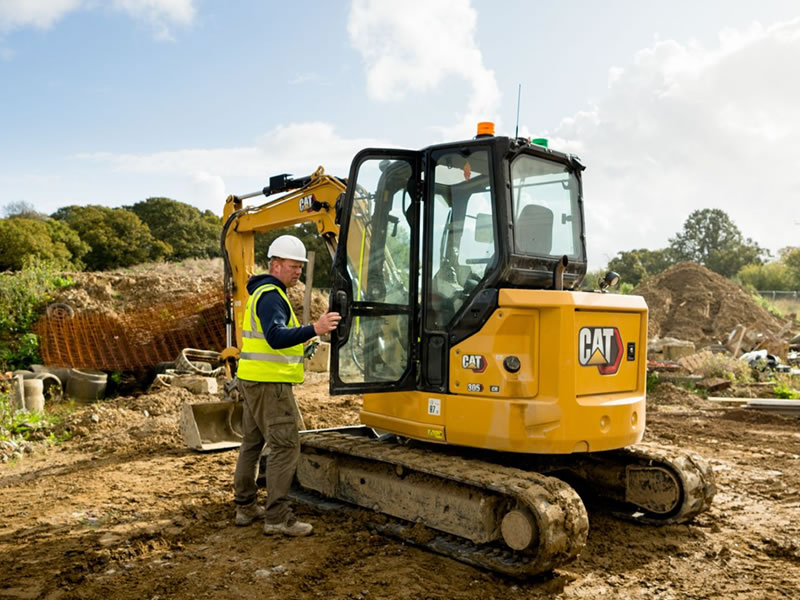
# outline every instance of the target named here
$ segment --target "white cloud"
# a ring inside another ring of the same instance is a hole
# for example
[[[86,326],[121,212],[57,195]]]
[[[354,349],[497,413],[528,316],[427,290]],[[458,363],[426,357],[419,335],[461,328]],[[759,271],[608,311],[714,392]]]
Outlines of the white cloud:
[[[588,241],[592,266],[601,266],[619,250],[664,247],[694,209],[720,208],[726,211],[746,236],[773,250],[798,242],[800,231],[793,223],[799,216],[800,178],[796,164],[800,149],[800,79],[792,76],[792,65],[800,61],[800,19],[768,27],[755,24],[745,31],[727,30],[720,34],[718,44],[711,48],[665,40],[639,52],[628,69],[611,69],[608,95],[589,110],[564,120],[551,136],[551,147],[578,153],[589,166],[585,174]]]
[[[320,122],[306,122],[279,126],[260,137],[255,145],[237,148],[187,149],[146,154],[121,154],[105,152],[85,153],[74,156],[78,160],[109,165],[118,172],[146,174],[152,176],[168,176],[182,180],[195,205],[217,211],[221,205],[220,199],[230,194],[248,193],[260,189],[227,189],[228,182],[234,179],[247,180],[247,185],[265,186],[270,176],[285,173],[301,176],[310,175],[321,164],[329,174],[346,177],[353,157],[360,150],[367,147],[391,147],[385,140],[366,138],[341,138],[332,125]]]
[[[208,209],[215,213],[219,212],[222,204],[222,200],[227,197],[225,183],[222,177],[201,171],[197,171],[188,176],[188,189],[185,197],[189,203],[203,210]]]
[[[348,21],[348,31],[351,42],[361,55],[367,71],[367,90],[370,97],[381,102],[402,101],[410,94],[433,91],[449,77],[461,78],[470,87],[471,93],[464,112],[457,115],[457,123],[441,132],[443,138],[450,139],[472,136],[476,122],[484,120],[499,120],[500,92],[493,72],[485,66],[482,54],[475,40],[477,15],[468,0],[405,0],[400,10],[396,3],[379,0],[353,0]]]
[[[149,23],[153,26],[156,39],[171,41],[173,38],[169,29],[169,24],[190,25],[195,15],[194,0],[113,0],[113,6],[135,18]]]
[[[79,10],[88,10],[100,7],[102,3],[97,0],[0,0],[0,33],[26,27],[48,29],[69,13]],[[136,19],[146,21],[154,27],[156,37],[160,39],[171,39],[168,26],[172,24],[188,25],[192,23],[195,15],[194,0],[110,0],[112,8],[126,13]]]
[[[25,0],[0,0],[0,32],[13,30],[17,28],[29,26],[41,29],[48,29],[66,14],[80,8],[86,0],[41,0],[37,1]]]

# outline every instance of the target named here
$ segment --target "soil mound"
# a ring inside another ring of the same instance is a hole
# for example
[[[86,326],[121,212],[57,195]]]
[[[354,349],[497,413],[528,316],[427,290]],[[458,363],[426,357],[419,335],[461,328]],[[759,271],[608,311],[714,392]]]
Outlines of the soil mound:
[[[148,263],[127,269],[107,272],[86,272],[70,273],[75,285],[60,292],[53,301],[68,304],[78,312],[96,312],[106,314],[117,314],[137,311],[160,305],[170,304],[211,292],[217,291],[222,302],[223,264],[221,259],[197,259],[176,263]]]
[[[179,303],[199,297],[218,296],[221,307],[223,299],[223,264],[221,258],[188,260],[181,263],[150,263],[123,270],[104,272],[87,272],[69,273],[76,285],[59,292],[54,302],[67,304],[77,312],[90,312],[111,315],[141,311],[146,309]],[[302,319],[305,285],[301,282],[289,289],[288,296],[298,317]],[[311,301],[311,320],[315,321],[327,309],[328,299],[324,293],[314,289]]]
[[[649,307],[649,337],[671,337],[701,344],[725,343],[731,331],[740,323],[750,330],[772,335],[781,329],[782,322],[758,305],[745,290],[733,282],[695,263],[682,263],[674,266],[637,287],[633,292],[644,297]]]

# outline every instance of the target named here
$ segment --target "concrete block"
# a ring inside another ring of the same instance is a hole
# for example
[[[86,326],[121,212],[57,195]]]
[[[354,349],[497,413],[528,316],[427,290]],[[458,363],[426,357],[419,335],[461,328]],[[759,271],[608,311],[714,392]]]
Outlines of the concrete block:
[[[690,356],[696,353],[696,348],[693,342],[683,341],[678,343],[674,342],[664,344],[663,349],[665,359],[668,360],[676,361],[680,358]]]
[[[218,390],[218,386],[216,378],[212,377],[207,377],[188,375],[175,375],[170,382],[172,386],[181,387],[186,389],[195,394],[217,394]]]

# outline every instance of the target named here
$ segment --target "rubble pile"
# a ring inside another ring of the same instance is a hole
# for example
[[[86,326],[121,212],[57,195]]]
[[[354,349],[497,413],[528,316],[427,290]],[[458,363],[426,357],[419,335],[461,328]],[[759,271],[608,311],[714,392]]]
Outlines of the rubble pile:
[[[745,384],[753,380],[771,379],[773,373],[800,375],[794,342],[798,327],[793,314],[790,319],[778,318],[760,306],[752,296],[735,283],[695,263],[683,263],[666,270],[635,289],[634,293],[644,296],[649,308],[648,329],[648,372],[661,374],[661,381],[672,381],[690,385],[709,394],[734,393],[732,383]]]
[[[749,331],[762,333],[766,336],[774,336],[784,329],[785,323],[758,305],[746,291],[733,282],[695,263],[681,263],[650,279],[633,292],[645,298],[649,308],[649,336],[662,338],[669,337],[694,342],[698,347],[715,344],[725,344],[733,330],[739,325],[745,326]]]

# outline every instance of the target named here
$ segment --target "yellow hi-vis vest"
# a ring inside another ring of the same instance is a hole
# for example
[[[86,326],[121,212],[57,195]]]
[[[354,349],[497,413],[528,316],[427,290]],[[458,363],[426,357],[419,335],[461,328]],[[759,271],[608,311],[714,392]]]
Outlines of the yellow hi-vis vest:
[[[256,306],[262,294],[277,291],[289,307],[290,317],[289,327],[299,327],[299,323],[284,291],[276,284],[266,284],[257,288],[248,300],[244,314],[242,328],[242,345],[237,373],[239,378],[247,381],[289,383],[302,383],[304,379],[304,348],[302,343],[283,349],[274,349],[268,344],[256,312]]]

